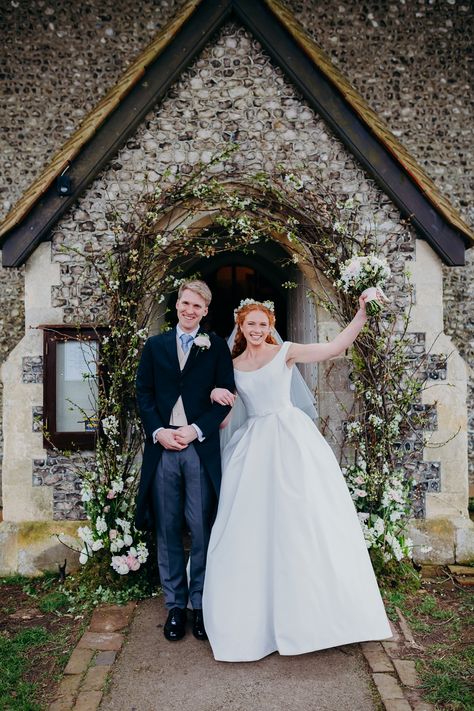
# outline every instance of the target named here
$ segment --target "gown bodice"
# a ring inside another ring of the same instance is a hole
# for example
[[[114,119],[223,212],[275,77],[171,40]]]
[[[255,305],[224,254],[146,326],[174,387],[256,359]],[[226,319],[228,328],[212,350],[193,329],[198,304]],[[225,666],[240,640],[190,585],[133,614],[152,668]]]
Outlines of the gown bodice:
[[[292,369],[286,365],[286,354],[291,342],[285,342],[272,360],[257,370],[251,371],[240,371],[234,368],[234,374],[237,391],[245,407],[248,417],[261,417],[278,412],[284,409],[293,407],[290,396]]]

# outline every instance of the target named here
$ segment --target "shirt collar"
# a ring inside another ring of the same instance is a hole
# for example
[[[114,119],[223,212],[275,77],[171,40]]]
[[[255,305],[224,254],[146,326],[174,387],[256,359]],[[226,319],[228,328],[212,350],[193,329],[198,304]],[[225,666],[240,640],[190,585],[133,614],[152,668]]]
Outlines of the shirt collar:
[[[178,323],[176,327],[177,336],[179,339],[181,335],[185,333],[195,338],[197,333],[199,330],[199,325],[194,331],[190,332],[184,332],[179,325]]]

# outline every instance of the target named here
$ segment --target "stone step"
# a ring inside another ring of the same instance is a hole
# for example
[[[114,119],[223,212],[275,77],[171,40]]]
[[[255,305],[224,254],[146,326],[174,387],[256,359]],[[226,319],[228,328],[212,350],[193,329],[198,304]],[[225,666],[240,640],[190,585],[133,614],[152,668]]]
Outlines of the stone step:
[[[455,576],[454,578],[456,582],[460,585],[464,587],[467,587],[474,586],[474,576],[469,577],[465,576]]]
[[[448,568],[451,573],[455,575],[461,575],[474,576],[474,567],[472,566],[453,565],[449,565]]]
[[[422,565],[420,572],[423,579],[429,578],[428,579],[441,577],[445,577],[446,573],[442,566],[438,565]]]

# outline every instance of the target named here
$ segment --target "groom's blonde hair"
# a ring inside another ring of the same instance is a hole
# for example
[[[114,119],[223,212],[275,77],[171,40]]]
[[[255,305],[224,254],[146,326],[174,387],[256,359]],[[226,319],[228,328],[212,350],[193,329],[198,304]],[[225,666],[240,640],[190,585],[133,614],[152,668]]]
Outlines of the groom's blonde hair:
[[[181,284],[178,291],[178,299],[180,299],[182,294],[185,289],[188,289],[200,295],[204,300],[208,307],[212,299],[212,294],[208,286],[205,282],[198,280],[191,280]]]

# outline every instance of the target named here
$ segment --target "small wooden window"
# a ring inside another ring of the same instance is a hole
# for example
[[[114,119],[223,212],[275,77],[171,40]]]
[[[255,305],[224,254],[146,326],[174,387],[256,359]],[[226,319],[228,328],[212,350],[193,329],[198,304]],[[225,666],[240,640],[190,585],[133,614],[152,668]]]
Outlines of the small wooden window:
[[[44,447],[53,445],[61,449],[94,449],[98,429],[97,406],[100,347],[100,337],[106,329],[80,328],[67,328],[60,326],[43,326],[44,332]]]

